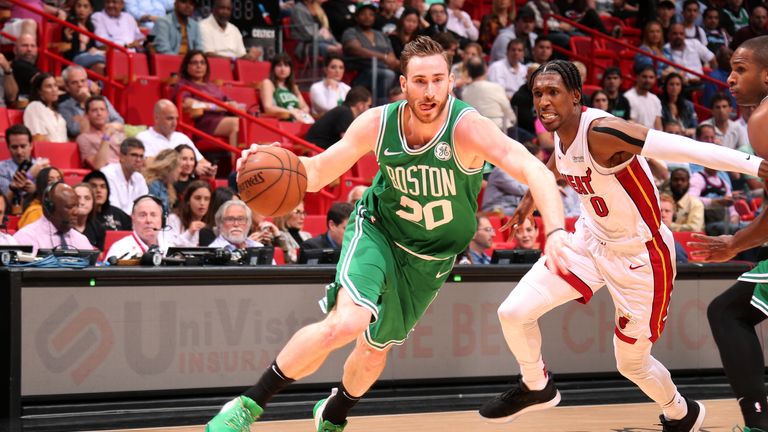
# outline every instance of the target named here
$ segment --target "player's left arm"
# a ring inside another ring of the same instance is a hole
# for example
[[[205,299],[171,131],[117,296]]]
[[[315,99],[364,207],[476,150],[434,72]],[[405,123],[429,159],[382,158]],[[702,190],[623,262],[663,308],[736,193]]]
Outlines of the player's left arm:
[[[606,117],[593,122],[589,131],[589,142],[600,144],[590,147],[590,151],[597,155],[601,155],[603,160],[609,159],[609,155],[620,152],[624,152],[641,155],[645,157],[672,162],[690,162],[723,171],[740,172],[768,179],[768,162],[757,156],[751,155],[714,144],[699,142],[683,136],[671,134],[652,129],[614,117]]]

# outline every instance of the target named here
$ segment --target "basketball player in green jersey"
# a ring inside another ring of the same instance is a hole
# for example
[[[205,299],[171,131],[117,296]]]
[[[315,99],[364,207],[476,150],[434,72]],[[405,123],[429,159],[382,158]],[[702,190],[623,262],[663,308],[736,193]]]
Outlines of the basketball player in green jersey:
[[[737,283],[713,300],[708,309],[708,318],[714,339],[718,347],[725,372],[738,400],[745,423],[744,431],[761,432],[768,431],[768,397],[764,381],[765,362],[759,338],[754,327],[768,318],[768,260],[761,262],[751,271],[742,275]],[[768,157],[768,35],[747,40],[735,51],[731,59],[732,71],[728,79],[730,89],[738,104],[744,106],[757,106],[748,121],[748,132],[750,143],[758,156]],[[732,259],[738,252],[762,245],[768,240],[768,211],[764,210],[750,225],[733,235],[713,237],[696,236],[696,241],[689,244],[693,249],[691,256],[705,261],[720,262]]]
[[[476,200],[481,182],[481,169],[486,159],[521,181],[527,183],[550,232],[545,251],[553,269],[567,272],[567,263],[562,259],[567,243],[562,205],[553,174],[521,145],[504,135],[492,122],[449,94],[453,84],[449,60],[440,45],[426,37],[420,37],[406,45],[402,53],[400,84],[407,100],[369,110],[355,119],[341,140],[320,155],[301,159],[307,171],[307,191],[317,191],[347,171],[366,153],[374,150],[381,169],[355,208],[348,222],[335,283],[328,285],[323,303],[328,314],[325,319],[297,331],[255,385],[225,405],[206,427],[209,432],[249,431],[249,425],[261,415],[271,397],[292,382],[316,371],[331,352],[355,340],[355,347],[345,362],[342,381],[329,397],[317,403],[313,411],[317,431],[342,431],[346,424],[347,413],[378,378],[384,368],[388,351],[393,345],[402,344],[435,297],[451,271],[455,256],[467,247],[476,230]],[[257,145],[248,152],[258,151]]]

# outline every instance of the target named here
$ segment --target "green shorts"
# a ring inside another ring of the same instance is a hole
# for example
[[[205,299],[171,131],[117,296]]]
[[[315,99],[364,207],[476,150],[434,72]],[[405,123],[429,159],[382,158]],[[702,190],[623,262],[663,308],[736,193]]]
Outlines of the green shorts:
[[[340,287],[345,289],[355,303],[372,311],[372,321],[365,334],[366,341],[374,348],[382,350],[393,344],[401,345],[432,302],[451,271],[455,258],[439,259],[415,254],[402,248],[387,238],[365,214],[364,207],[358,207],[350,218],[346,229],[335,281],[326,287],[326,296],[320,303],[325,313],[333,310]]]
[[[756,284],[750,304],[768,316],[768,259],[760,262],[750,271],[742,275],[737,279],[740,281],[751,282]]]

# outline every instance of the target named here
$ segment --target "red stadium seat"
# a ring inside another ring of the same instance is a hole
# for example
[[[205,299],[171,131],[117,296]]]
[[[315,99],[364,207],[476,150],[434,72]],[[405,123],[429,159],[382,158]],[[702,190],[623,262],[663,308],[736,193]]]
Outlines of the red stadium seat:
[[[111,246],[117,241],[129,235],[131,235],[132,231],[118,231],[108,230],[106,232],[104,244],[104,253],[108,252]]]
[[[76,142],[66,142],[60,143],[39,141],[34,143],[33,150],[35,157],[41,157],[49,159],[51,166],[61,169],[78,169],[82,168],[78,146]]]
[[[18,226],[18,222],[20,219],[20,215],[9,215],[7,216],[6,229],[9,231],[13,230],[13,231],[17,230]]]
[[[275,247],[274,250],[274,260],[276,265],[284,265],[285,263],[285,259],[283,250],[279,247]]]
[[[763,198],[761,197],[756,197],[752,199],[750,207],[751,207],[752,211],[756,211],[755,212],[759,210],[763,202]]]
[[[583,93],[587,99],[591,98],[593,93],[597,91],[602,89],[602,87],[597,85],[584,84],[582,88]]]
[[[624,27],[624,23],[621,19],[611,16],[607,16],[601,15],[600,18],[604,26],[609,33],[612,32],[615,27]]]
[[[8,109],[7,112],[9,125],[22,124],[23,124],[23,110],[13,109]]]
[[[600,40],[595,40],[591,37],[585,36],[572,36],[570,39],[570,47],[572,52],[591,59],[594,49],[598,49],[602,48]]]
[[[258,112],[259,108],[259,91],[250,86],[240,85],[231,83],[227,83],[221,86],[222,92],[229,98],[235,101],[242,103],[246,106],[246,111],[251,112]]]
[[[261,62],[239,59],[235,63],[236,80],[246,83],[259,84],[265,79],[269,78],[270,66],[270,62],[262,61]]]
[[[132,53],[130,59],[130,63],[127,55],[119,51],[115,50],[112,62],[107,64],[107,69],[114,68],[115,78],[122,80],[128,81],[129,77],[129,63],[133,65],[133,70],[134,76],[148,76],[150,75],[148,63],[146,54],[140,53]]]
[[[82,182],[83,178],[91,171],[87,169],[61,169],[62,173],[62,179],[67,185],[73,186],[77,184]]]
[[[494,243],[504,242],[504,234],[502,233],[501,228],[503,225],[502,217],[498,216],[488,216],[489,221],[494,230],[494,235],[493,239]]]
[[[156,76],[162,80],[166,80],[175,74],[178,75],[180,71],[183,57],[178,55],[156,54],[151,59],[151,63],[154,74]]]
[[[372,183],[373,179],[379,171],[379,167],[378,162],[373,152],[369,152],[360,159],[358,161],[353,168],[354,170],[354,175],[358,178],[370,184]]]
[[[245,136],[247,144],[256,143],[265,143],[282,142],[282,135],[277,132],[272,131],[254,122],[247,122],[247,127]],[[275,127],[279,128],[279,122],[276,118],[262,117],[259,119]]]
[[[304,137],[311,126],[312,125],[299,122],[293,122],[279,121],[279,128],[283,131],[290,133],[300,138]],[[282,141],[286,144],[294,144],[292,140],[286,137],[282,137]]]
[[[11,155],[6,143],[5,143],[3,139],[3,143],[0,143],[0,160],[4,160],[12,158],[11,157]]]
[[[323,214],[307,214],[304,220],[303,230],[308,232],[315,236],[325,233],[327,230],[327,215]]]
[[[141,77],[129,83],[126,88],[117,99],[118,111],[121,112],[127,124],[136,125],[149,125],[154,124],[153,114],[154,104],[162,97],[163,91],[163,84],[157,77]]]
[[[742,221],[750,221],[754,219],[755,215],[746,200],[742,199],[735,199],[734,202],[734,207],[736,211],[739,215]]]
[[[675,241],[681,245],[688,255],[689,261],[696,261],[693,259],[691,259],[691,250],[688,245],[688,242],[693,241],[692,234],[703,234],[705,233],[683,232],[679,232],[673,231],[672,233]]]
[[[208,57],[208,61],[210,66],[210,80],[234,81],[234,78],[231,59],[222,57]]]

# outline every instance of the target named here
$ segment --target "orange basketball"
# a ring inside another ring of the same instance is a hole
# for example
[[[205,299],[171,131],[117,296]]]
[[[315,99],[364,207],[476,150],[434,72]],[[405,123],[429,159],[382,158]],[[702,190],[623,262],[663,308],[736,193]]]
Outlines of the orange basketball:
[[[238,173],[237,181],[240,197],[253,211],[265,216],[278,216],[286,214],[293,210],[303,199],[306,191],[307,177],[305,168],[296,155],[288,150],[275,146],[263,146],[257,152],[250,154]]]

